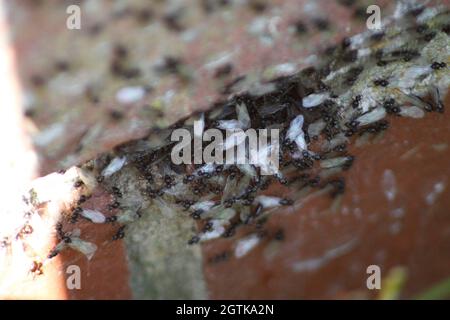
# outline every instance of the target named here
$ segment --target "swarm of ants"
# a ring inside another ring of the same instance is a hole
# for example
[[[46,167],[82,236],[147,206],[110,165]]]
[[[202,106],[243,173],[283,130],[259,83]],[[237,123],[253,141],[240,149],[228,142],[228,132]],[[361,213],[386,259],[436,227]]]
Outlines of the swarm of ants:
[[[177,122],[168,128],[150,132],[147,137],[118,146],[113,153],[101,156],[92,170],[97,171],[97,182],[110,191],[114,198],[109,209],[127,209],[127,213],[117,214],[104,219],[105,223],[121,224],[110,239],[115,240],[124,239],[126,224],[139,218],[144,211],[141,204],[127,203],[130,190],[115,182],[120,174],[126,174],[126,167],[138,172],[140,197],[144,198],[146,205],[177,210],[200,222],[200,231],[185,241],[190,245],[217,237],[232,237],[239,226],[252,224],[257,230],[270,213],[279,207],[295,205],[301,190],[321,189],[334,198],[345,192],[345,180],[340,174],[344,170],[348,170],[357,159],[346,148],[353,137],[377,134],[389,128],[389,117],[404,116],[417,118],[428,112],[444,112],[442,96],[450,81],[447,64],[449,40],[448,35],[448,11],[442,11],[427,20],[418,18],[422,11],[412,10],[382,32],[370,32],[344,39],[341,44],[327,49],[318,66],[307,68],[293,75],[276,79],[263,84],[261,90],[233,93],[233,88],[242,78],[230,83],[223,92],[231,93],[227,100],[216,102],[208,111],[199,112]],[[192,132],[193,121],[200,121],[204,129],[215,128],[225,132],[227,128],[260,129],[276,128],[280,130],[280,143],[279,172],[271,176],[261,175],[261,169],[255,165],[226,165],[214,163],[175,165],[171,160],[171,152],[175,143],[170,139],[173,129],[185,128]],[[68,219],[75,224],[79,217],[103,220],[94,213],[87,213],[81,207],[86,198],[80,198]],[[267,189],[278,184],[290,191],[290,198],[265,195]],[[67,244],[73,241],[58,225],[58,236]],[[281,240],[284,236],[282,230],[275,235]],[[224,253],[215,260],[224,260],[228,254]],[[49,258],[55,256],[59,249],[50,252]],[[400,41],[400,36],[409,40]]]

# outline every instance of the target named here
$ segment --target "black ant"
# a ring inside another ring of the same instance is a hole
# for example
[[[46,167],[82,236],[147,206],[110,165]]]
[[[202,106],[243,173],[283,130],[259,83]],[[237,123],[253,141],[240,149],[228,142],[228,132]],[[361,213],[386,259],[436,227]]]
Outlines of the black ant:
[[[117,197],[120,198],[122,197],[122,193],[119,188],[118,188],[114,186],[112,188],[112,194]]]
[[[201,218],[201,214],[205,211],[201,209],[197,209],[199,210],[195,210],[191,215],[192,218],[196,220],[200,219]]]
[[[386,100],[383,105],[383,106],[386,110],[387,113],[395,114],[399,114],[400,113],[400,109],[398,105],[397,106],[395,100],[391,98],[391,99]]]
[[[113,236],[112,239],[113,241],[121,239],[123,239],[125,235],[125,226],[121,226]]]
[[[72,224],[77,222],[80,215],[82,211],[82,208],[78,206],[76,207],[72,210],[70,221]]]
[[[236,201],[236,199],[235,198],[231,198],[224,201],[224,206],[225,208],[229,208],[233,206],[233,205]]]
[[[428,42],[432,40],[436,35],[436,33],[432,31],[432,32],[427,33],[423,38],[424,40]]]
[[[117,217],[116,215],[112,215],[114,216],[107,217],[105,220],[106,223],[112,223],[117,221]]]
[[[254,201],[254,197],[247,197],[249,198],[245,198],[242,202],[242,203],[244,206],[248,206],[252,205],[253,201]]]
[[[437,70],[444,68],[447,66],[445,62],[433,62],[431,65],[431,67],[432,69]]]
[[[279,177],[277,178],[279,182],[279,183],[283,185],[287,185],[288,184],[288,180],[284,177]]]
[[[87,196],[83,195],[81,195],[77,202],[78,205],[80,205],[86,201],[87,200]]]
[[[359,105],[362,98],[361,95],[358,95],[354,97],[351,104],[354,109],[356,109]]]
[[[205,232],[207,232],[212,231],[213,227],[213,226],[212,222],[208,221],[204,226],[202,231]]]
[[[372,82],[377,86],[387,87],[389,84],[389,82],[385,79],[377,79]]]
[[[174,181],[174,178],[168,175],[165,175],[164,179],[165,185],[168,189],[169,188],[173,185]]]
[[[114,201],[113,203],[108,205],[108,206],[110,210],[119,208],[120,207],[120,203],[118,201]]]
[[[189,245],[192,245],[198,243],[200,241],[200,237],[196,235],[197,236],[193,236],[188,242]]]
[[[58,222],[55,227],[55,230],[56,228],[58,238],[61,239],[63,238],[65,234],[63,230],[63,226],[62,223]]]
[[[235,234],[236,230],[236,226],[233,225],[231,226],[225,230],[223,234],[222,235],[223,238],[229,238],[233,236]]]
[[[70,236],[66,235],[65,234],[62,238],[63,241],[67,244],[72,242],[72,238],[71,240]]]
[[[195,177],[194,175],[188,175],[184,177],[183,182],[183,183],[187,184],[193,181],[194,181]]]

